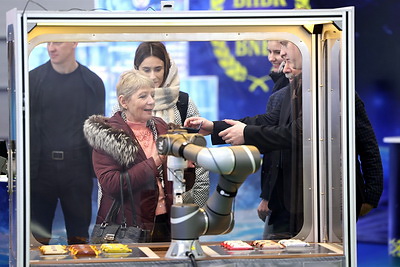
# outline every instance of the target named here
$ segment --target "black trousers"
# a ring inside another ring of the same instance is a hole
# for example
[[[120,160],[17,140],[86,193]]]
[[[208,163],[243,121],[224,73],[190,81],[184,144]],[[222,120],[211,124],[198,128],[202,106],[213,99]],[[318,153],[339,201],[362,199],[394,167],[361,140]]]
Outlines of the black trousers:
[[[34,237],[42,244],[49,244],[52,237],[52,227],[57,205],[59,200],[63,212],[66,229],[68,244],[80,244],[88,242],[89,235],[88,230],[90,225],[92,209],[92,198],[93,179],[91,176],[91,167],[89,159],[84,160],[80,159],[60,160],[55,160],[47,159],[40,161],[38,177],[31,180],[31,230]]]
[[[152,237],[152,242],[170,242],[171,240],[170,220],[169,216],[166,214],[160,214],[162,215],[157,215],[156,218],[153,232]]]
[[[300,230],[303,224],[303,209],[299,210],[295,213],[289,211],[289,207],[286,207],[284,203],[285,202],[285,198],[290,196],[284,196],[283,183],[283,173],[282,169],[279,169],[277,181],[276,181],[274,190],[273,190],[269,204],[269,208],[271,209],[271,214],[269,220],[269,239],[275,240],[284,239],[289,239],[297,234]],[[294,202],[292,198],[291,203]],[[290,197],[294,197],[292,194]]]

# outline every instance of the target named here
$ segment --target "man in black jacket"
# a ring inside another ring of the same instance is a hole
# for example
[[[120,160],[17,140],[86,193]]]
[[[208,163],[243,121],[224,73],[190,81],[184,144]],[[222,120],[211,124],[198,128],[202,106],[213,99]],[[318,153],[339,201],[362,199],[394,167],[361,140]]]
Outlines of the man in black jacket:
[[[75,56],[76,42],[49,42],[46,47],[51,60],[29,72],[30,114],[31,195],[31,228],[33,236],[42,244],[49,244],[52,237],[52,226],[58,201],[59,200],[63,211],[68,241],[68,244],[86,243],[89,236],[88,231],[91,219],[91,199],[94,173],[92,168],[91,151],[83,134],[83,123],[92,114],[104,114],[105,106],[105,89],[102,80],[94,73],[76,61]]]
[[[266,113],[272,111],[277,105],[281,105],[284,92],[280,90],[288,85],[289,81],[286,75],[283,71],[284,65],[284,60],[281,55],[281,42],[277,40],[269,40],[267,48],[268,52],[268,59],[272,66],[271,71],[269,75],[274,83],[271,94],[267,102]],[[257,208],[258,216],[265,224],[264,226],[263,239],[268,239],[270,227],[268,223],[269,219],[270,211],[268,207],[268,201],[266,198],[266,194],[269,190],[268,177],[270,172],[271,164],[271,156],[270,154],[275,152],[271,152],[267,154],[264,154],[262,162],[260,179],[261,185],[261,195],[260,193],[261,200]]]

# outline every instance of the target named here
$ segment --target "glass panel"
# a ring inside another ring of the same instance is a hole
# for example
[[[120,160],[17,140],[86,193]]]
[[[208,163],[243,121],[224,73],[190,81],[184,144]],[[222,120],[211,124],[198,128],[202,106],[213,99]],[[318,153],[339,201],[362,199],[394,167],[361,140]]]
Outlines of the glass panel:
[[[302,115],[303,99],[302,84],[309,83],[309,69],[302,72],[302,61],[310,65],[310,57],[303,57],[302,53],[310,54],[304,45],[299,49],[293,42],[285,42],[287,62],[284,72],[288,75],[297,74],[290,78],[291,83],[276,95],[277,106],[265,113],[267,100],[273,93],[274,82],[269,75],[272,66],[268,59],[267,40],[215,41],[165,42],[169,54],[178,67],[181,91],[187,92],[203,117],[212,121],[226,119],[242,119],[247,125],[257,125],[266,135],[265,139],[254,139],[249,142],[256,144],[262,153],[266,153],[263,161],[271,165],[262,171],[269,173],[263,184],[267,184],[265,191],[271,199],[269,208],[275,210],[269,218],[269,239],[278,239],[296,236],[303,225],[303,206],[311,206],[311,193],[304,199],[303,178],[303,172],[311,173],[309,165],[303,166],[303,127]],[[33,49],[29,58],[30,83],[31,155],[31,200],[32,212],[31,229],[41,243],[68,244],[65,228],[73,230],[75,222],[82,223],[81,230],[71,236],[69,243],[83,243],[91,231],[96,219],[99,206],[98,199],[98,183],[90,169],[92,165],[81,131],[84,119],[95,112],[88,109],[94,96],[82,94],[85,89],[75,79],[85,82],[85,78],[72,76],[74,86],[66,86],[55,73],[49,77],[49,72],[34,74],[34,69],[49,60],[46,43]],[[87,43],[81,42],[76,49],[76,60],[94,72],[103,80],[105,87],[105,116],[112,116],[117,104],[116,85],[121,73],[133,67],[134,53],[140,42],[107,42]],[[230,234],[212,238],[216,239],[242,238],[251,227],[250,239],[263,239],[264,223],[258,218],[257,209],[260,202],[260,176],[265,175],[261,170],[249,176],[237,195],[235,207],[236,228]],[[210,173],[210,193],[214,192],[218,175]],[[110,188],[104,189],[104,195],[114,195],[118,188],[114,182],[113,194]],[[75,196],[57,201],[68,194]],[[211,138],[207,137],[208,146],[212,147]],[[66,211],[72,215],[71,219],[66,219]],[[306,94],[306,103],[310,103],[310,97]],[[311,177],[307,177],[307,184],[311,184]],[[85,208],[84,201],[85,196],[88,203]],[[63,87],[66,92],[59,94]]]

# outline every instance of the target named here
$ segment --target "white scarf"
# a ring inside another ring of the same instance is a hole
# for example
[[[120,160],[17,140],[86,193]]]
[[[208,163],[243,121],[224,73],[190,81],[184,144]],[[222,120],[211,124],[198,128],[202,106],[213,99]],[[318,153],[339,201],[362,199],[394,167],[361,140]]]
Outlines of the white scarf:
[[[171,66],[169,70],[169,73],[167,77],[163,87],[157,88],[155,90],[155,106],[153,110],[153,115],[162,118],[165,122],[170,123],[170,122],[175,123],[175,115],[174,108],[178,100],[180,87],[180,83],[178,74],[178,70],[174,62],[171,59]]]

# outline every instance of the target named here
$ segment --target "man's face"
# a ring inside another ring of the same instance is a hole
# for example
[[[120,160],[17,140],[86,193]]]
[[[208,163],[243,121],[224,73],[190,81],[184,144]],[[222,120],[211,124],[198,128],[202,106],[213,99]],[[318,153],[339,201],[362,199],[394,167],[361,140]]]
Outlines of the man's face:
[[[48,43],[47,44],[47,48],[50,59],[53,64],[62,64],[71,60],[74,60],[75,56],[75,49],[78,43],[74,42],[50,42]]]
[[[295,45],[291,42],[284,42],[283,44],[282,42],[281,52],[281,56],[285,61],[285,66],[283,70],[283,71],[291,83],[296,75],[297,77],[302,71],[302,56],[300,51],[296,45]]]

